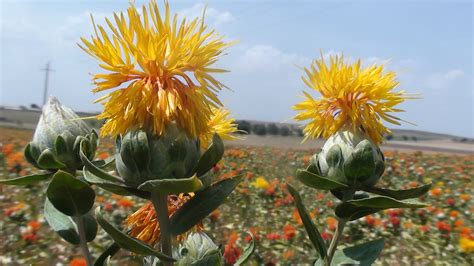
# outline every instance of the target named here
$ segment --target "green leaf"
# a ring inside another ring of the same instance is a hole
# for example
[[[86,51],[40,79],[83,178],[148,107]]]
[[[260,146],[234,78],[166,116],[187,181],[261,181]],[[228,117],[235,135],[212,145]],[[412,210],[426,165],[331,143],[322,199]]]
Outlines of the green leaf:
[[[345,256],[357,261],[362,265],[371,265],[379,256],[384,247],[384,239],[378,239],[354,246],[343,249],[342,252]]]
[[[61,169],[67,167],[63,163],[58,161],[55,157],[53,153],[50,149],[47,149],[42,152],[37,161],[37,163],[41,168],[48,169]]]
[[[221,139],[218,134],[214,134],[213,138],[212,143],[206,151],[201,157],[197,165],[195,171],[196,169],[197,176],[201,176],[208,172],[213,166],[219,162],[222,157],[224,153],[224,145]]]
[[[95,238],[97,234],[98,229],[98,225],[95,218],[94,217],[91,213],[92,212],[89,212],[79,218],[84,220],[84,229],[87,242],[92,242]]]
[[[28,185],[36,183],[50,178],[54,173],[50,172],[48,173],[36,174],[10,179],[4,180],[0,180],[0,184],[7,185]]]
[[[112,257],[120,250],[120,246],[114,242],[114,243],[109,246],[97,259],[94,263],[94,266],[105,266],[106,264],[107,259]]]
[[[297,170],[297,179],[307,186],[317,189],[326,190],[331,190],[339,188],[344,188],[348,187],[346,185],[333,180],[328,179],[317,175],[312,173],[305,170]]]
[[[95,212],[97,221],[100,225],[115,242],[118,245],[122,248],[138,254],[155,256],[156,257],[163,261],[174,262],[174,259],[159,252],[153,249],[153,248],[146,244],[124,233],[114,226],[112,225],[104,219],[100,211],[100,207],[98,207]]]
[[[218,249],[216,249],[209,252],[202,258],[198,260],[191,263],[190,265],[195,266],[219,266],[223,265],[222,260],[222,255]],[[235,263],[234,265],[239,265]]]
[[[53,177],[47,189],[47,197],[56,209],[69,216],[76,216],[83,215],[91,209],[94,203],[95,195],[94,191],[89,186],[86,182],[82,181],[63,171],[58,171]]]
[[[77,231],[76,226],[73,221],[72,218],[64,214],[55,208],[47,198],[46,199],[44,205],[44,216],[46,220],[53,230],[62,238],[66,241],[72,244],[77,245],[81,242]]]
[[[362,188],[364,191],[379,195],[390,197],[395,199],[400,200],[415,198],[419,197],[423,195],[429,191],[432,185],[431,183],[427,184],[413,188],[402,190],[396,190],[388,189],[373,187],[366,187]]]
[[[389,197],[383,196],[374,196],[376,197],[364,198],[365,199],[350,200],[346,202],[354,205],[358,207],[365,207],[378,209],[401,208],[422,208],[430,205],[419,202],[415,200],[406,200],[400,201]]]
[[[203,219],[218,207],[229,195],[241,181],[241,176],[231,178],[220,181],[198,192],[178,210],[173,215],[170,219],[170,223],[171,227],[170,230],[173,235],[179,235],[187,231]]]
[[[112,167],[115,163],[115,158],[112,156],[104,160],[98,160],[92,161],[92,165],[93,164],[99,168],[102,169],[106,169]]]
[[[251,238],[250,242],[245,248],[243,252],[236,262],[233,264],[237,266],[242,265],[247,261],[254,252],[256,248],[255,241],[253,234],[250,234]]]
[[[37,151],[38,150],[33,143],[29,143],[25,146],[24,153],[25,159],[30,163],[37,168],[40,168],[38,164],[37,165],[37,161],[39,154],[36,154],[36,157],[34,153],[35,147]]]
[[[69,216],[62,213],[54,207],[50,201],[46,197],[43,211],[45,219],[54,231],[57,232],[59,236],[68,242],[76,245],[80,243],[80,240],[75,221]],[[95,219],[90,212],[86,214],[77,218],[83,219],[87,242],[90,242],[94,240],[96,236],[98,227]]]
[[[331,265],[353,265],[368,266],[372,265],[379,256],[384,246],[384,239],[377,239],[379,240],[369,241],[369,242],[339,250],[336,251],[332,261],[331,260]],[[314,265],[320,266],[324,265],[323,264],[320,258]]]
[[[150,198],[150,193],[146,191],[142,191],[137,189],[128,187],[123,183],[117,183],[100,178],[93,174],[89,171],[84,168],[83,172],[84,178],[86,181],[112,193],[125,196],[132,195],[137,196],[141,198],[148,199]]]
[[[352,204],[345,202],[344,202],[335,207],[335,212],[336,216],[342,219],[352,221],[368,215],[372,214],[380,211],[384,209],[376,208],[362,207],[358,207]]]
[[[143,183],[137,189],[151,192],[160,192],[170,194],[176,194],[194,192],[202,188],[203,185],[200,179],[195,175],[189,178],[173,179],[166,179],[150,180]]]
[[[114,182],[115,183],[123,183],[123,180],[120,178],[112,175],[101,169],[92,163],[84,153],[84,148],[87,143],[85,142],[87,141],[82,141],[80,145],[80,152],[79,152],[82,163],[83,162],[84,166],[84,170],[88,171],[94,175],[102,179]]]
[[[316,249],[320,255],[320,257],[324,259],[327,255],[327,248],[325,243],[320,233],[312,221],[310,216],[307,212],[305,207],[302,202],[301,198],[298,192],[288,183],[288,189],[293,198],[294,198],[297,209],[309,238],[313,245]]]

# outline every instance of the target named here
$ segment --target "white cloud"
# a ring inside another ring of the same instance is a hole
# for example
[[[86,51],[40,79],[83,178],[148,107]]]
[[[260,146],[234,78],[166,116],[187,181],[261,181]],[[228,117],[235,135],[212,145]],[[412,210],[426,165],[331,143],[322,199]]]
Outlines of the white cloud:
[[[87,39],[94,33],[92,21],[90,16],[92,15],[96,24],[103,26],[106,31],[109,32],[108,27],[105,21],[106,17],[110,19],[114,17],[110,14],[93,12],[84,12],[77,15],[68,16],[65,20],[63,24],[56,28],[55,32],[55,36],[58,43],[66,46],[70,45],[74,45],[80,41],[80,37],[84,37]]]
[[[445,72],[435,73],[433,74],[428,77],[425,83],[427,87],[434,89],[442,89],[449,88],[449,85],[458,80],[462,78],[465,74],[463,70],[457,69],[453,69]]]
[[[305,66],[310,60],[310,59],[298,54],[290,53],[286,53],[281,51],[274,47],[267,45],[255,45],[244,50],[242,55],[238,57],[236,61],[234,66],[236,69],[243,70],[251,72],[257,71],[261,73],[264,72],[273,72],[277,70],[288,69],[288,68],[295,69],[296,66],[301,67]]]
[[[226,11],[221,11],[211,7],[206,7],[206,5],[202,3],[199,3],[189,8],[177,12],[181,17],[185,17],[189,19],[201,18],[203,14],[203,10],[205,9],[205,18],[206,22],[214,26],[220,26],[224,24],[234,22],[235,18],[230,12]]]

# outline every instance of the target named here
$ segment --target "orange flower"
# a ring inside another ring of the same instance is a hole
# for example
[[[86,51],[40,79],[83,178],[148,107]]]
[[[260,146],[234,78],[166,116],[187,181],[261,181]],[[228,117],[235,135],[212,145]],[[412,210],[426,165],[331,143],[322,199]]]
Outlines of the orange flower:
[[[28,232],[23,233],[22,235],[22,239],[29,242],[33,242],[36,241],[37,237],[36,238],[36,233],[27,231]]]
[[[110,157],[109,153],[105,152],[100,153],[97,157],[97,158],[101,160],[105,160]]]
[[[461,194],[459,197],[461,200],[466,201],[470,200],[471,199],[470,195],[466,194]]]
[[[424,225],[420,226],[420,231],[425,232],[425,233],[429,231],[429,226],[427,225]]]
[[[402,224],[402,225],[405,229],[409,229],[413,228],[414,225],[411,221],[407,221]]]
[[[275,232],[270,232],[272,233],[268,233],[266,236],[268,240],[272,241],[277,240],[281,238],[281,235]]]
[[[237,232],[233,231],[229,237],[227,242],[224,248],[224,257],[226,264],[228,264],[233,265],[237,260],[240,256],[242,252],[240,248],[236,245],[236,242],[238,238],[238,236]]]
[[[134,202],[133,201],[129,199],[124,197],[125,198],[121,198],[117,203],[120,207],[127,208],[132,207],[134,206]]]
[[[431,196],[436,197],[440,196],[442,193],[442,189],[438,187],[437,188],[433,188],[430,192]]]
[[[369,226],[373,226],[375,222],[375,220],[372,215],[367,215],[365,218],[366,221]]]
[[[24,162],[23,158],[23,153],[21,152],[15,152],[17,153],[13,153],[8,156],[7,159],[6,163],[9,169],[15,168],[17,167],[21,167]],[[20,170],[22,169],[18,169],[18,171]]]
[[[454,210],[453,209],[450,213],[450,217],[455,218],[459,216],[459,212]]]
[[[288,224],[283,227],[283,234],[285,239],[288,240],[292,239],[296,234],[296,229],[290,224]]]
[[[26,225],[30,228],[35,231],[39,229],[41,227],[41,223],[37,221],[33,220],[34,221],[31,221]]]
[[[22,210],[26,207],[25,203],[21,202],[4,210],[4,214],[7,216],[11,216],[18,212]]]
[[[455,227],[460,227],[464,225],[464,221],[459,219],[455,221],[454,224]]]
[[[158,222],[156,213],[154,208],[151,202],[147,202],[146,204],[139,209],[134,213],[127,217],[125,221],[125,225],[130,232],[128,233],[132,236],[138,239],[151,245],[157,244],[160,234],[160,228]],[[170,217],[187,201],[193,196],[189,195],[182,195],[176,196],[172,195],[168,196],[168,211]],[[195,230],[202,230],[202,224],[195,225]],[[178,236],[178,240],[183,240],[186,236]]]
[[[5,156],[9,156],[13,151],[13,144],[10,143],[8,144],[3,145],[1,150],[2,152]]]
[[[69,266],[87,266],[87,263],[85,259],[83,258],[74,258],[74,259],[70,261]]]
[[[283,254],[283,258],[286,260],[288,260],[294,257],[295,253],[294,250],[290,249],[286,250]]]
[[[326,219],[326,221],[328,225],[329,230],[334,231],[336,229],[337,223],[337,219],[333,218],[334,217],[330,217]]]
[[[292,213],[292,216],[295,221],[296,221],[298,225],[302,225],[302,223],[303,225],[302,220],[297,210],[298,209],[294,209]]]

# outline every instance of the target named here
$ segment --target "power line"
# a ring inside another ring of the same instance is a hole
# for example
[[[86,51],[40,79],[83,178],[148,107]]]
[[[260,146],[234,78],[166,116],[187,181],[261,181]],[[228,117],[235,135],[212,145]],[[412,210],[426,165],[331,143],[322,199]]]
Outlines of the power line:
[[[45,65],[47,66],[43,69],[41,69],[41,71],[45,71],[45,81],[44,85],[43,100],[43,107],[46,103],[48,91],[48,88],[49,74],[51,71],[55,71],[54,70],[50,68],[50,62],[49,62]]]

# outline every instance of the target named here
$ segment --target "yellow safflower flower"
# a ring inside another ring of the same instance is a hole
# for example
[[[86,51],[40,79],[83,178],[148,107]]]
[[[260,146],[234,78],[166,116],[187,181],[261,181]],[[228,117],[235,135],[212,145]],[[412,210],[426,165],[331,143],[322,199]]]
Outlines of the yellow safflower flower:
[[[145,128],[160,136],[168,124],[175,123],[193,137],[197,137],[209,129],[208,122],[212,115],[212,107],[219,107],[221,103],[216,94],[225,86],[210,75],[227,71],[211,67],[230,44],[223,41],[223,37],[219,35],[213,30],[208,30],[202,19],[197,18],[191,21],[183,20],[178,21],[177,15],[171,15],[169,5],[165,0],[165,14],[160,13],[157,3],[153,0],[147,7],[143,5],[140,12],[132,3],[125,14],[114,14],[114,20],[106,19],[110,34],[101,26],[96,26],[93,19],[95,34],[89,41],[81,37],[83,45],[79,45],[84,51],[101,62],[100,67],[108,72],[94,75],[93,80],[96,86],[92,92],[98,92],[114,89],[113,91],[95,101],[104,104],[104,111],[96,117],[107,120],[101,130],[101,135],[118,135],[135,128]]]
[[[360,59],[353,64],[346,63],[343,56],[331,56],[328,65],[321,55],[321,59],[315,60],[309,69],[305,68],[306,77],[302,78],[306,85],[321,94],[320,99],[315,99],[309,93],[304,92],[305,100],[295,105],[294,109],[301,112],[294,117],[297,121],[310,120],[304,129],[306,138],[328,137],[341,130],[348,130],[354,133],[361,133],[372,139],[377,144],[381,143],[385,134],[389,134],[390,130],[382,124],[382,120],[399,125],[400,119],[390,113],[403,111],[394,107],[410,97],[403,91],[396,92],[392,90],[399,85],[395,78],[395,72],[384,72],[384,65],[374,65],[362,69]]]
[[[468,238],[462,237],[461,237],[459,241],[459,246],[460,250],[464,253],[470,253],[474,252],[474,241]]]
[[[266,179],[262,176],[258,176],[255,181],[251,183],[251,185],[257,188],[262,189],[267,189],[270,185]]]

